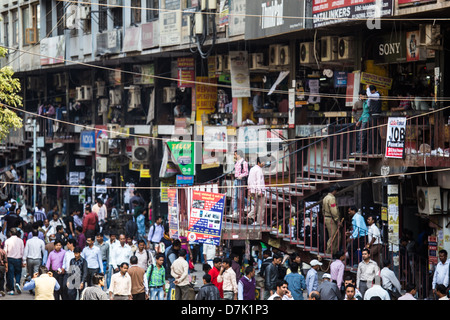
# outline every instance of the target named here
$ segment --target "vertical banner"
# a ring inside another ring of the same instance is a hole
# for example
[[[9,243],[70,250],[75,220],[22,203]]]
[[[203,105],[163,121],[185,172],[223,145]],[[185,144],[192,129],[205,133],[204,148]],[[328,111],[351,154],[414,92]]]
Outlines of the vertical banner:
[[[196,121],[202,121],[202,115],[212,113],[215,109],[215,105],[217,101],[217,78],[200,77],[196,77],[195,95],[196,117]],[[199,84],[204,83],[206,84]]]
[[[192,205],[189,219],[188,240],[197,243],[209,243],[215,245],[220,245],[223,215],[225,204],[226,195],[222,194],[199,191],[194,190],[192,193]]]
[[[169,230],[169,234],[170,238],[175,239],[179,239],[179,220],[178,216],[179,212],[178,207],[179,209],[178,204],[177,189],[168,189],[167,191],[168,205],[168,210]]]
[[[232,90],[232,98],[242,98],[251,97],[250,88],[250,78],[248,64],[248,51],[229,51],[230,63],[230,67]]]
[[[386,139],[386,151],[385,158],[391,158],[402,159],[403,157],[405,145],[406,121],[406,117],[388,117],[388,123]]]
[[[295,89],[291,88],[290,90],[289,88],[289,109],[288,120],[289,128],[295,128]]]

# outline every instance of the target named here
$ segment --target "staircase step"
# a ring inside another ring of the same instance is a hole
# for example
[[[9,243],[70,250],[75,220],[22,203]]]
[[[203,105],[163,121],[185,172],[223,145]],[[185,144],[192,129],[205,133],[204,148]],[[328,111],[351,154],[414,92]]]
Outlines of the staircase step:
[[[324,176],[333,177],[339,178],[343,176],[341,170],[339,170],[332,168],[330,169],[326,168],[322,168],[314,169],[313,167],[309,168],[309,171],[307,166],[306,166],[303,168],[304,172],[309,172],[310,175],[320,176]]]
[[[269,192],[278,194],[280,196],[291,196],[296,197],[296,196],[300,197],[304,195],[304,193],[300,191],[292,190],[288,187],[271,187],[267,189]],[[292,187],[296,186],[294,185],[290,186]]]
[[[349,156],[349,158],[348,159],[336,160],[335,161],[335,162],[339,162],[346,163],[353,165],[368,165],[368,162],[366,157],[353,156]]]

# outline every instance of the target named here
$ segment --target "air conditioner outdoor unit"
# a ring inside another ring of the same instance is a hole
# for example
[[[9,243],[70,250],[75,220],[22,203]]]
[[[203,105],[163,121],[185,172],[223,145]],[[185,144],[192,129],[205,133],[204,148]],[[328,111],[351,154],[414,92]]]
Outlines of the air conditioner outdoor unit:
[[[289,46],[280,46],[279,51],[279,65],[284,66],[289,65],[290,61],[290,59]]]
[[[303,64],[309,64],[314,62],[314,43],[312,42],[305,42],[300,44],[300,54],[299,52],[300,58],[300,63]]]
[[[171,103],[175,102],[176,92],[176,88],[174,87],[164,87],[163,90],[163,103]]]
[[[109,140],[107,139],[98,139],[96,145],[96,153],[100,155],[108,155],[109,153]]]
[[[141,91],[139,86],[130,86],[128,97],[128,109],[130,110],[136,108],[141,107]]]
[[[351,37],[340,37],[338,40],[338,59],[341,60],[351,59],[353,58],[354,44],[354,39]]]
[[[339,38],[337,37],[328,36],[321,38],[321,42],[320,46],[321,50],[321,54],[320,56],[322,61],[324,62],[337,60],[338,56],[338,42]]]
[[[280,59],[279,55],[280,53],[280,49],[281,45],[277,44],[273,45],[270,45],[269,48],[269,66],[277,66],[281,63],[279,61]]]
[[[97,81],[95,82],[96,88],[96,97],[102,97],[106,96],[106,86],[104,81]]]
[[[254,53],[250,55],[249,64],[249,69],[251,70],[260,69],[264,67],[264,54],[262,53]]]
[[[122,101],[122,97],[121,92],[119,89],[113,89],[109,90],[109,97],[110,105],[114,105],[113,106],[117,105],[121,105]]]
[[[60,74],[54,74],[54,84],[57,88],[61,88],[66,86],[66,79],[65,74],[58,73]]]
[[[149,147],[147,146],[133,146],[132,151],[132,162],[137,163],[144,163],[148,161],[149,155]]]
[[[420,24],[419,27],[419,40],[418,42],[419,46],[436,45],[440,45],[440,40],[441,34],[440,25],[436,24],[432,25],[433,24]]]
[[[98,109],[99,115],[104,113],[108,112],[108,104],[109,100],[106,98],[101,98],[103,99],[99,99],[99,111]]]
[[[79,18],[82,20],[86,20],[90,18],[90,6],[86,6],[82,5],[83,6],[79,6]]]
[[[222,72],[223,70],[223,62],[224,56],[222,55],[216,55],[215,58],[215,71],[218,72]]]
[[[80,87],[76,87],[76,100],[83,101],[91,100],[92,98],[92,86],[84,86],[84,85]]]
[[[418,209],[419,213],[429,215],[438,214],[442,213],[441,195],[440,191],[440,187],[435,186],[433,187],[429,187],[417,186],[417,197]]]
[[[223,71],[226,72],[230,72],[230,67],[231,63],[230,56],[228,55],[224,55],[223,58]]]
[[[104,173],[108,172],[107,161],[107,157],[100,157],[96,158],[96,172],[100,173]]]
[[[120,125],[118,124],[107,124],[107,126],[108,134],[111,139],[115,139],[119,137],[120,133]]]

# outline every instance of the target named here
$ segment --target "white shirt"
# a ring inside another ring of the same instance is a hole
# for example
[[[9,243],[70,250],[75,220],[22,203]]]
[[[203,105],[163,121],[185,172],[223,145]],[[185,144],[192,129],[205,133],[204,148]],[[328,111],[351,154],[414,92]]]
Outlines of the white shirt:
[[[23,258],[22,259],[23,263],[26,263],[26,259],[28,258],[33,259],[42,259],[44,255],[45,251],[45,245],[44,241],[35,236],[26,242]]]
[[[71,250],[67,250],[64,256],[62,268],[67,271],[69,271],[68,270],[70,266],[70,262],[75,256],[74,257],[74,252]]]
[[[276,293],[273,294],[273,295],[268,298],[268,300],[274,300],[274,298],[279,297],[281,297]],[[294,300],[291,296],[290,299],[287,295],[283,295],[282,299],[280,300]]]
[[[401,293],[401,285],[394,272],[388,268],[386,267],[385,267],[381,270],[380,275],[382,279],[382,287],[387,290],[392,290],[394,286],[398,292]]]
[[[153,264],[154,260],[152,255],[149,251],[145,249],[141,252],[140,252],[138,248],[135,253],[135,255],[138,259],[138,261],[137,265],[145,270],[147,270],[148,266],[151,264]]]
[[[250,170],[248,178],[248,186],[251,193],[260,194],[264,192],[265,190],[265,185],[264,174],[262,168],[258,165],[254,165]]]
[[[206,260],[211,261],[216,257],[216,246],[214,245],[204,243],[203,246],[203,253],[206,257]]]
[[[374,222],[370,227],[369,225],[368,234],[368,242],[370,243],[372,240],[372,238],[375,238],[374,244],[372,245],[381,244],[381,234],[379,229]]]
[[[115,246],[111,252],[112,252],[111,256],[110,263],[115,268],[117,267],[123,262],[130,264],[130,258],[132,255],[131,247],[127,244],[126,244],[122,247],[119,242],[119,245]]]
[[[381,298],[383,300],[390,300],[390,297],[388,292],[379,285],[375,285],[375,284],[365,292],[364,296],[364,300],[370,300],[371,297],[377,296]]]
[[[448,258],[444,265],[440,260],[439,262],[436,266],[436,267],[433,278],[432,285],[432,289],[435,289],[437,284],[443,284],[446,288],[449,284],[449,267],[450,261]]]

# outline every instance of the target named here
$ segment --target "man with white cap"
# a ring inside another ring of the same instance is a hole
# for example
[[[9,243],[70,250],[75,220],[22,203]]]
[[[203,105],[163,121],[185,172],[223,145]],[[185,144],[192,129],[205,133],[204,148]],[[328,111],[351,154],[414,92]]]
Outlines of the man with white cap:
[[[317,272],[322,263],[317,260],[318,259],[312,259],[310,263],[311,268],[308,272],[306,276],[306,285],[308,296],[313,291],[317,291],[318,287],[318,274]]]
[[[323,281],[319,286],[317,290],[320,294],[321,298],[321,300],[341,300],[341,293],[336,283],[331,281],[331,274],[327,273],[324,273],[322,277]]]

